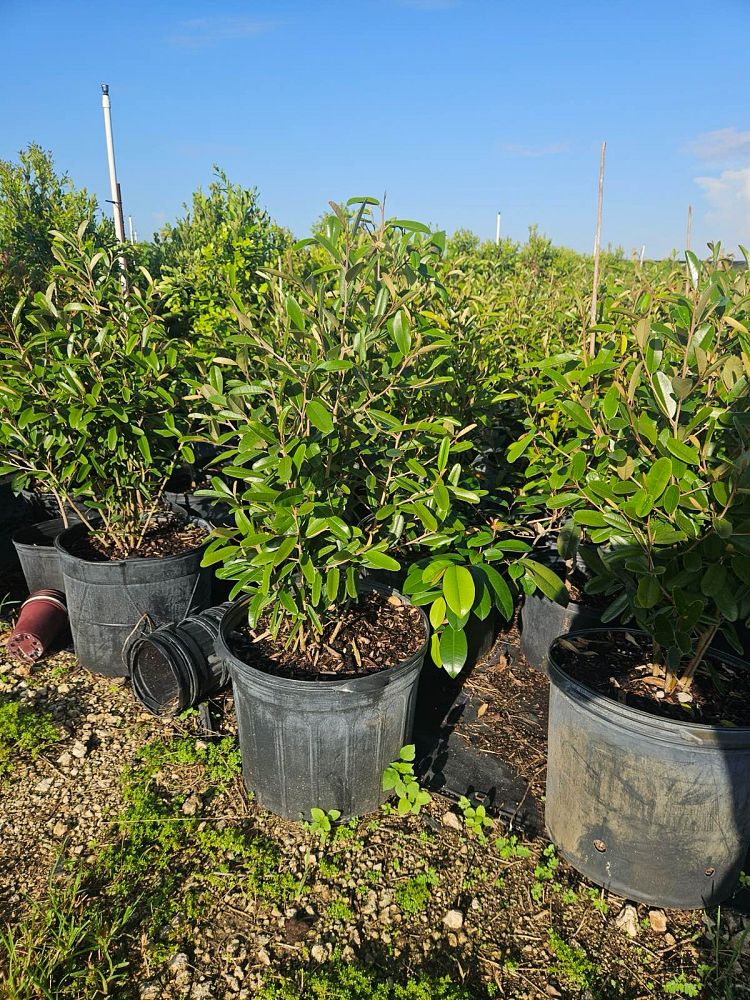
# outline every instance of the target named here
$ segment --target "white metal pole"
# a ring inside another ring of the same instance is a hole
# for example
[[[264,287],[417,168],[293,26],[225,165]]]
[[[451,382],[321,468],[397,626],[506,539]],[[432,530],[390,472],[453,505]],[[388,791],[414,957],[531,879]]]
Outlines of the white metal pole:
[[[501,213],[497,211],[496,224],[496,246],[499,246],[500,238],[501,217]]]
[[[110,183],[111,190],[115,230],[118,241],[124,242],[125,238],[123,214],[117,179],[111,121],[111,110],[108,84],[102,84],[102,104],[104,119]]]
[[[641,248],[640,256],[640,260],[639,261],[641,265],[643,264],[645,256],[645,251],[646,247],[644,243]]]
[[[134,233],[132,215],[128,215],[129,228],[129,232],[130,242],[133,243],[134,241]]]

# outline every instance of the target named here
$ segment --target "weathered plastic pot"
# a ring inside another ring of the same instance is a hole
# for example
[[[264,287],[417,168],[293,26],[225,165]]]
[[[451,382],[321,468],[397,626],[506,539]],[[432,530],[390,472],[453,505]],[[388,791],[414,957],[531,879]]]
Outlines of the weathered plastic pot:
[[[521,610],[521,629],[520,648],[529,665],[546,674],[546,658],[550,645],[557,637],[565,635],[569,632],[598,627],[601,623],[599,610],[572,601],[565,607],[539,594],[535,593],[526,597]]]
[[[67,624],[68,620],[64,594],[54,589],[42,589],[32,594],[22,605],[17,623],[6,643],[7,652],[12,657],[28,661],[35,661],[41,658]]]
[[[54,545],[54,539],[66,527],[61,517],[20,528],[15,531],[12,538],[30,594],[44,588],[50,588],[65,593],[64,580],[58,552]]]
[[[235,603],[222,620],[216,651],[227,664],[232,678],[245,784],[265,809],[289,819],[309,818],[312,807],[339,810],[345,819],[374,811],[388,798],[381,786],[383,772],[388,764],[399,758],[401,748],[411,742],[419,674],[425,658],[430,625],[422,611],[425,641],[411,657],[396,666],[364,677],[337,681],[294,680],[270,675],[241,661],[230,649],[230,633],[247,619],[246,601]],[[394,594],[390,588],[373,583],[370,588]]]
[[[750,845],[750,727],[729,728],[663,719],[604,697],[561,671],[556,660],[557,644],[551,644],[547,663],[550,680],[549,740],[545,816],[548,834],[567,861],[587,878],[621,896],[658,907],[697,908],[719,904],[733,893]],[[747,671],[750,667],[736,657],[721,654],[726,661]],[[586,631],[589,636],[613,634],[614,629]]]
[[[200,566],[206,544],[181,555],[95,562],[82,559],[71,552],[70,547],[87,532],[86,525],[78,524],[60,533],[55,540],[62,568],[75,652],[82,665],[94,672],[112,676],[127,676],[128,668],[124,652],[125,642],[136,638],[142,629],[149,630],[202,611],[210,604],[211,571]]]
[[[128,645],[127,656],[133,692],[137,700],[149,711],[158,716],[172,716],[201,703],[227,686],[230,680],[225,661],[214,651],[221,619],[231,605],[226,603],[187,618],[175,625],[163,626],[147,635],[140,636]]]
[[[165,491],[164,498],[167,502],[192,518],[205,521],[212,526],[226,526],[234,523],[228,505],[220,503],[210,498],[201,496],[190,490],[184,491]]]

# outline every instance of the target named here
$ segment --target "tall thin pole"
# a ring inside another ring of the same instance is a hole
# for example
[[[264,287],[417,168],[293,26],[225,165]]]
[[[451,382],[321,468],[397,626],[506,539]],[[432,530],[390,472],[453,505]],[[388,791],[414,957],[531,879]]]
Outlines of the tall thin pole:
[[[128,216],[130,242],[133,243],[134,241],[134,233],[132,215]]]
[[[645,255],[646,246],[644,243],[641,248],[639,262],[642,265],[644,261]]]
[[[594,328],[597,320],[598,289],[600,265],[602,212],[603,202],[604,171],[605,167],[606,140],[601,147],[600,167],[598,191],[597,216],[594,250],[593,290],[591,308],[591,328],[589,344],[590,356],[594,356],[596,348],[596,336]]]
[[[111,193],[115,230],[116,235],[119,242],[125,242],[125,232],[121,198],[119,186],[117,179],[111,121],[111,109],[108,84],[102,84],[102,104],[104,119]]]
[[[496,246],[499,246],[500,239],[501,217],[501,212],[498,211],[496,218],[496,238],[495,240]]]
[[[688,204],[687,222],[686,245],[686,250],[689,251],[691,250],[692,233],[692,205]]]

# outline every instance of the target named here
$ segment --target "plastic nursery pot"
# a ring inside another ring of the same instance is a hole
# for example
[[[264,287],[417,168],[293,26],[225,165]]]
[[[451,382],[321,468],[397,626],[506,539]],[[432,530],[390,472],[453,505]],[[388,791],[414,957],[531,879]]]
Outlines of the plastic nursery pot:
[[[521,611],[520,621],[521,629],[520,648],[529,665],[543,673],[547,674],[546,659],[550,645],[558,636],[563,636],[572,631],[594,628],[601,624],[600,614],[598,610],[573,602],[564,607],[540,594],[535,593],[525,598]]]
[[[136,637],[140,629],[158,627],[204,610],[210,603],[211,571],[200,566],[206,544],[181,555],[94,562],[79,558],[69,548],[88,531],[85,525],[77,524],[60,533],[55,540],[63,573],[72,635],[76,654],[82,665],[94,672],[112,676],[127,675],[128,669],[123,650],[127,640]]]
[[[58,552],[54,545],[54,539],[66,527],[61,517],[20,528],[15,531],[12,538],[30,594],[44,588],[49,588],[65,593],[64,581]]]
[[[178,624],[164,626],[146,635],[140,636],[128,645],[127,658],[133,691],[136,698],[148,711],[160,716],[172,716],[201,703],[227,686],[230,677],[225,662],[216,654],[215,645],[221,619],[231,605],[226,603],[185,619]]]
[[[6,644],[8,654],[13,657],[33,661],[40,659],[68,622],[68,616],[63,592],[52,589],[42,589],[31,595],[21,607],[18,621]]]
[[[411,742],[419,674],[426,655],[429,625],[422,611],[425,641],[415,653],[397,666],[360,678],[337,681],[294,680],[270,675],[245,663],[233,654],[228,643],[232,631],[246,621],[247,609],[245,600],[235,603],[222,620],[216,646],[218,654],[227,663],[232,678],[245,783],[263,807],[288,819],[308,818],[313,807],[338,810],[344,818],[366,814],[377,809],[387,798],[380,785],[386,765],[399,758],[401,748]],[[386,586],[370,583],[369,588],[388,594],[397,593]]]
[[[584,876],[621,896],[659,907],[696,908],[719,904],[733,893],[750,844],[750,727],[731,728],[664,719],[609,699],[565,674],[556,663],[557,643],[552,643],[547,660],[550,680],[548,763],[545,810],[547,832],[564,857]],[[617,634],[621,629],[597,629],[578,634],[593,636]],[[727,663],[750,669],[743,661],[723,653]],[[649,642],[645,634],[628,629],[629,634]]]

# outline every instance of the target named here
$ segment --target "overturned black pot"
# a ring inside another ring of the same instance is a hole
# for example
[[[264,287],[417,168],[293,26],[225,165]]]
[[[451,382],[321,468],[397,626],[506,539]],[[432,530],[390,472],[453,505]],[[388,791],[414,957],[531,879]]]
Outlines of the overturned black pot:
[[[338,810],[344,818],[362,815],[377,809],[387,797],[380,784],[386,766],[399,758],[402,747],[411,742],[419,674],[425,658],[429,628],[426,616],[422,613],[426,641],[413,655],[397,666],[364,677],[337,681],[295,680],[273,676],[243,662],[231,650],[231,633],[247,619],[246,601],[235,604],[222,620],[216,650],[227,664],[232,677],[245,784],[265,809],[290,819],[309,818],[312,807]],[[391,595],[393,589],[371,582],[369,587]]]
[[[549,741],[545,815],[548,834],[565,858],[587,878],[622,896],[660,907],[695,908],[719,904],[734,892],[750,843],[750,727],[731,728],[664,719],[614,701],[566,675],[557,664],[558,643],[551,644],[547,664],[550,681]],[[722,659],[747,671],[749,665],[724,653]],[[604,629],[583,632],[590,637],[605,636],[620,630]]]
[[[70,550],[88,531],[86,525],[78,524],[63,531],[54,539],[62,568],[75,652],[81,664],[94,672],[112,676],[127,676],[128,668],[123,651],[127,641],[135,638],[141,629],[149,629],[180,620],[204,609],[211,603],[211,572],[200,566],[206,544],[180,555],[94,562],[80,558]]]
[[[221,620],[231,604],[225,603],[189,617],[174,625],[166,625],[138,637],[128,645],[126,652],[133,692],[137,700],[149,711],[158,716],[172,716],[198,705],[219,692],[229,683],[229,674],[225,663],[214,650]]]

